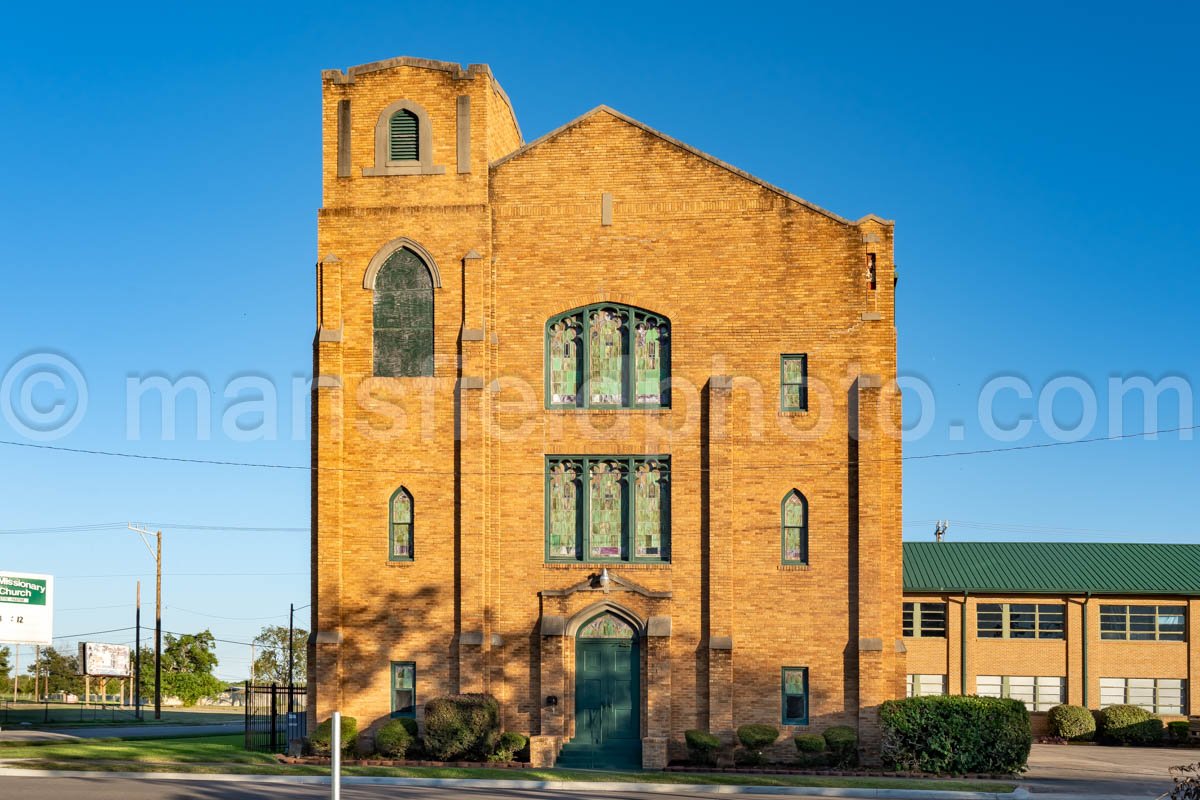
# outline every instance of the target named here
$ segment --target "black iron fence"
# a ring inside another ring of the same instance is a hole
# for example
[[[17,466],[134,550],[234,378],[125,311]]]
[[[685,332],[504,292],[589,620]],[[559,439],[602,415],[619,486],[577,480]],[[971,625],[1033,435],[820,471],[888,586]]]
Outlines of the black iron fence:
[[[306,688],[301,686],[272,685],[255,685],[245,682],[245,749],[250,751],[283,753],[287,751],[289,740],[306,738]]]
[[[72,703],[49,701],[17,701],[5,700],[0,705],[0,725],[75,723],[111,723],[133,721],[137,718],[133,706],[112,703],[77,702]]]

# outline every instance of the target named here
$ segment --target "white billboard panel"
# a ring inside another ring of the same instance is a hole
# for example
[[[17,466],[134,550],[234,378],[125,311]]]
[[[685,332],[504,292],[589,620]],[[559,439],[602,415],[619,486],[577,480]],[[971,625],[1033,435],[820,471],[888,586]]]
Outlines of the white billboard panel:
[[[52,611],[53,577],[49,575],[0,571],[0,643],[48,645],[52,644]]]
[[[125,677],[131,675],[130,664],[130,650],[128,646],[103,643],[83,642],[78,644],[79,654],[80,674],[93,676],[110,677]]]

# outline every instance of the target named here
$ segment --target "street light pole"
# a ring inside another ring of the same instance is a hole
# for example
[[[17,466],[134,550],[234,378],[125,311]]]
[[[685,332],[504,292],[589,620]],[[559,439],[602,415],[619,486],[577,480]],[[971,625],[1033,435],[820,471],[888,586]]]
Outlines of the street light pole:
[[[135,635],[135,676],[133,689],[134,693],[135,717],[138,721],[142,719],[140,686],[141,672],[141,661],[140,634],[141,630],[140,583],[140,579],[136,585]]]
[[[128,524],[128,529],[138,533],[156,561],[156,608],[155,643],[155,720],[161,719],[161,667],[162,603],[162,534],[161,530],[152,533],[156,538],[156,547],[152,549],[145,537],[152,534],[149,530]]]

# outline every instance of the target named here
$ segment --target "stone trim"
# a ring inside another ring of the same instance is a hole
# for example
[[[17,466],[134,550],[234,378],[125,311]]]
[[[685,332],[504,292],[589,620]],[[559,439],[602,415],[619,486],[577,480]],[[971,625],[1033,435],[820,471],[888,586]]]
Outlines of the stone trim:
[[[541,619],[540,632],[541,636],[560,636],[564,635],[566,628],[566,618],[558,615],[543,615]]]
[[[483,632],[472,631],[470,632],[464,632],[460,633],[459,640],[460,645],[481,646],[483,642]]]
[[[709,380],[709,386],[710,390],[721,391],[731,391],[733,387],[733,378],[730,376],[711,376]]]
[[[663,592],[650,590],[634,582],[609,572],[609,584],[606,588],[599,586],[597,577],[590,575],[582,581],[564,589],[543,589],[538,593],[544,597],[565,597],[570,596],[580,591],[598,591],[606,593],[613,591],[626,591],[636,593],[651,599],[670,599],[673,594],[669,591]]]
[[[457,174],[471,173],[470,110],[470,95],[461,95],[457,97],[456,110],[456,164]]]
[[[858,383],[860,389],[877,389],[882,388],[883,384],[882,377],[877,374],[865,374],[859,376]]]
[[[877,637],[860,637],[858,645],[859,652],[883,652],[883,642],[881,638]]]
[[[672,622],[670,616],[651,616],[647,622],[646,633],[646,637],[670,637],[672,633]]]
[[[732,637],[728,636],[718,636],[709,638],[709,650],[730,651],[733,649],[733,644]]]
[[[340,325],[337,329],[331,329],[322,327],[318,329],[318,342],[342,342],[343,329]]]
[[[340,645],[342,641],[342,634],[340,630],[322,630],[316,632],[314,640],[317,645],[326,644]]]
[[[445,166],[435,166],[432,161],[432,129],[428,114],[422,106],[414,101],[403,99],[393,102],[381,111],[375,127],[374,167],[363,167],[362,176],[417,175],[445,174]],[[399,110],[406,110],[415,115],[418,121],[418,159],[414,161],[391,161],[389,151],[390,119]]]
[[[364,274],[363,288],[372,291],[379,271],[390,256],[398,250],[405,247],[420,257],[430,271],[433,288],[438,289],[442,288],[442,283],[437,265],[431,254],[420,244],[406,237],[401,236],[388,242],[380,248],[372,258]]]
[[[861,321],[878,321],[882,319],[882,314],[879,312],[863,312],[861,315]]]
[[[601,198],[601,226],[611,226],[613,221],[613,196],[611,192],[603,192]]]
[[[340,377],[336,376],[327,376],[323,375],[316,378],[316,386],[318,389],[325,388],[337,389],[342,387],[342,382]]]
[[[459,384],[459,388],[463,390],[480,390],[484,388],[484,379],[480,377],[470,376],[464,376],[460,378]]]
[[[342,178],[351,177],[352,170],[351,141],[351,111],[349,99],[339,99],[337,107],[337,177]]]
[[[483,341],[485,337],[484,330],[477,328],[463,328],[461,335],[461,341]]]
[[[491,647],[495,648],[502,647],[504,643],[502,636],[493,632],[490,636],[490,643]]]

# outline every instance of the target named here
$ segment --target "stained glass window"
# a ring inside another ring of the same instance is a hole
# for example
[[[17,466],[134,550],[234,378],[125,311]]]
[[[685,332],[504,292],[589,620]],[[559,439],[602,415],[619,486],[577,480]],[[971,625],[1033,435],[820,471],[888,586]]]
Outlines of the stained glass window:
[[[589,559],[621,559],[622,551],[624,506],[623,465],[613,462],[602,462],[592,465],[590,475],[591,494],[589,500],[590,521],[589,532]]]
[[[642,561],[669,561],[669,485],[670,459],[665,456],[548,456],[546,476],[546,555],[549,560],[581,561],[633,560]]]
[[[415,716],[415,662],[392,662],[392,716]]]
[[[413,504],[411,495],[402,486],[392,496],[390,506],[390,527],[389,560],[398,561],[413,560]]]
[[[549,518],[548,551],[550,557],[556,559],[575,559],[578,553],[580,528],[579,479],[579,465],[572,462],[560,462],[550,467],[549,484]]]
[[[663,504],[665,497],[664,487],[665,475],[657,462],[641,463],[637,468],[635,480],[635,539],[636,557],[641,558],[662,558],[664,554],[662,544],[665,518]]]
[[[373,304],[373,336],[374,376],[382,377],[432,376],[434,359],[433,317],[433,284],[430,270],[417,254],[406,248],[400,248],[386,260],[375,278]]]
[[[635,635],[633,628],[622,620],[610,614],[603,614],[588,622],[579,630],[578,637],[588,639],[632,639]]]
[[[785,497],[782,504],[782,559],[783,563],[806,564],[808,559],[807,544],[807,521],[808,511],[807,502],[803,495],[796,490],[792,490]]]
[[[550,407],[669,407],[669,321],[658,315],[636,308],[614,304],[600,304],[573,310],[553,318],[546,324],[546,403]]]
[[[808,669],[804,667],[785,667],[782,671],[782,723],[787,724],[795,724],[802,725],[808,723]]]
[[[781,356],[781,408],[786,411],[801,410],[806,410],[808,406],[807,385],[807,356],[803,354]]]

